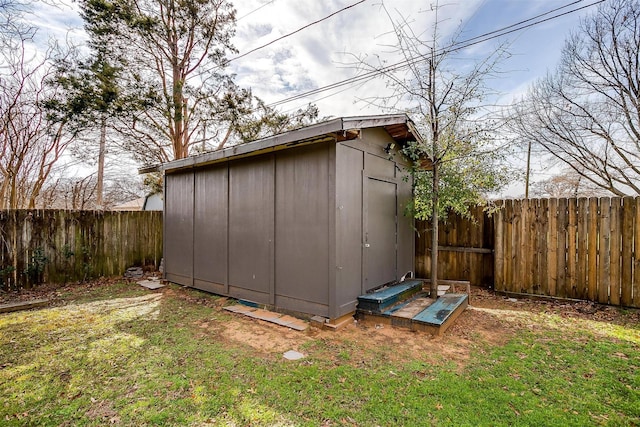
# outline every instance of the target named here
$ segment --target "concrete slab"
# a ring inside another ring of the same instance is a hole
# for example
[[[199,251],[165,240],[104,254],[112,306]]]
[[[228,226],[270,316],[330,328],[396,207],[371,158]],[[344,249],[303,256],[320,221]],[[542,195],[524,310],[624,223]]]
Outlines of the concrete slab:
[[[273,322],[275,320],[281,317],[282,315],[278,313],[276,313],[261,309],[257,309],[257,310],[250,312],[245,313],[245,315],[262,320]]]
[[[238,305],[226,306],[224,307],[224,311],[225,310],[236,313],[243,314],[249,313],[256,310],[256,308],[245,306],[246,305],[236,304]]]
[[[301,359],[305,357],[304,354],[298,352],[293,350],[289,350],[283,354],[283,357],[288,360],[297,360]]]
[[[244,315],[248,317],[269,322],[275,324],[293,329],[299,331],[303,331],[307,329],[309,325],[306,321],[287,315],[283,315],[279,313],[273,312],[267,310],[251,307],[241,304],[222,307],[227,311]]]
[[[149,280],[144,280],[137,282],[139,285],[151,290],[155,290],[161,288],[165,286],[163,283],[158,280],[155,280],[151,279]]]

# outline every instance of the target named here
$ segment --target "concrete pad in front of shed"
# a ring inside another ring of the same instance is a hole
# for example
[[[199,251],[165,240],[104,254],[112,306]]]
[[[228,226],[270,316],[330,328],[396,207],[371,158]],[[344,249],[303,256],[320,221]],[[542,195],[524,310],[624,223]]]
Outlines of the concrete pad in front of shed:
[[[150,279],[152,280],[144,280],[137,282],[139,285],[151,290],[155,290],[161,288],[165,286],[163,283],[158,280],[156,280]]]
[[[245,314],[247,314],[256,310],[258,310],[255,308],[240,304],[236,304],[238,305],[226,306],[225,305],[224,310],[236,313]]]
[[[303,331],[307,329],[308,323],[300,319],[288,315],[284,315],[266,310],[247,306],[242,304],[236,304],[238,305],[225,306],[224,310],[240,314],[253,318],[265,321],[293,329],[299,331]]]
[[[257,309],[257,310],[247,313],[246,314],[247,316],[255,318],[266,321],[273,322],[281,317],[282,315],[278,313],[276,313],[261,309]]]
[[[302,320],[288,315],[281,316],[277,319],[273,320],[273,323],[290,328],[295,330],[302,331],[307,329],[307,323]]]

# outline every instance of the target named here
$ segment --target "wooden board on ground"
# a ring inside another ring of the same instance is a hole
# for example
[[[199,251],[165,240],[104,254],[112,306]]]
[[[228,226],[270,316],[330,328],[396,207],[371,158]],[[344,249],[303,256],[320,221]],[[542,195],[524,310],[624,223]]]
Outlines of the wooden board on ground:
[[[36,300],[27,301],[5,304],[0,304],[0,313],[5,313],[26,310],[45,306],[51,301],[48,299],[40,299]]]

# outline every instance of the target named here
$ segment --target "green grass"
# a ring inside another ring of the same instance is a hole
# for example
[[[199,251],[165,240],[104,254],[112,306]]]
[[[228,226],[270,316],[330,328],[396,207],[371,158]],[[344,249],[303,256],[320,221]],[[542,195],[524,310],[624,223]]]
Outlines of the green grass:
[[[552,425],[562,426],[609,425],[640,425],[640,326],[562,318],[556,314],[523,313],[503,316],[504,322],[525,320],[536,324],[535,328],[520,327],[504,345],[488,345],[475,336],[469,361],[461,366],[438,354],[415,355],[395,345],[367,345],[365,340],[344,339],[340,333],[324,333],[309,337],[299,349],[308,356],[298,361],[286,361],[279,352],[264,352],[227,338],[223,331],[231,319],[251,325],[254,321],[230,315],[217,308],[218,298],[203,293],[173,287],[162,293],[151,293],[123,283],[89,289],[79,288],[64,295],[66,305],[46,309],[0,315],[0,425],[175,425],[292,426],[303,425],[414,426],[435,425],[469,426]]]

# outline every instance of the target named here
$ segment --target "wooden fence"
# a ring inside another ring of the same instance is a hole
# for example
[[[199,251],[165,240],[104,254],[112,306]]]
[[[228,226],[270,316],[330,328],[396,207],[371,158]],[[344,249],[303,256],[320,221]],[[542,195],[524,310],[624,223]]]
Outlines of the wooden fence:
[[[495,289],[498,291],[590,300],[600,303],[640,308],[640,198],[621,198],[536,199],[530,200],[504,201],[503,208],[495,216]]]
[[[588,300],[601,303],[640,308],[640,198],[617,198],[541,199],[503,201],[499,210],[490,217],[479,208],[472,212],[473,221],[453,216],[439,226],[439,278],[454,280],[468,280],[474,285],[494,286],[499,292]],[[162,256],[162,212],[118,212],[39,210],[0,211],[0,289],[18,289],[42,281],[61,283],[99,276],[120,275],[131,265],[158,265]],[[426,278],[430,277],[431,237],[428,223],[418,221],[416,243],[416,276]]]
[[[439,227],[439,242],[438,265],[439,278],[451,280],[469,280],[472,285],[492,286],[493,282],[493,273],[494,225],[493,220],[484,213],[483,209],[478,207],[472,210],[472,219],[462,218],[451,214],[446,221],[441,223]],[[431,237],[430,222],[417,221],[416,252],[416,276],[422,278],[429,278],[431,269]]]
[[[149,211],[143,212],[113,212],[49,210],[0,210],[0,289],[13,290],[31,286],[40,282],[61,283],[86,279],[92,277],[120,275],[129,267],[135,265],[152,265],[158,268],[162,254],[162,213]]]

